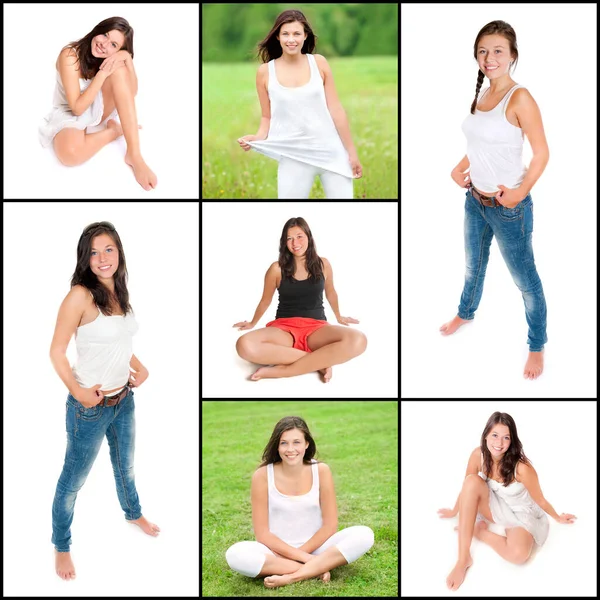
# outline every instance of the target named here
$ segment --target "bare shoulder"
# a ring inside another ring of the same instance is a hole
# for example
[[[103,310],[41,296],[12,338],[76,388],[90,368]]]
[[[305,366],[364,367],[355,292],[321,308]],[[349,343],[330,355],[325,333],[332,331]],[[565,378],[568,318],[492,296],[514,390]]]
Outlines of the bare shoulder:
[[[252,479],[253,481],[260,482],[264,480],[265,482],[267,479],[267,467],[266,465],[258,468],[256,470],[253,474]]]
[[[531,474],[537,474],[533,466],[521,460],[517,463],[517,476],[519,480]]]
[[[331,469],[330,468],[326,463],[320,462],[318,464],[318,468],[319,474],[326,473],[331,473]]]
[[[75,284],[71,289],[68,294],[68,296],[73,298],[80,302],[87,304],[91,300],[93,300],[93,297],[91,293],[85,286],[79,284]]]
[[[322,256],[320,257],[323,262],[324,270],[325,270],[325,274],[326,278],[328,276],[331,269],[331,265],[328,259]]]

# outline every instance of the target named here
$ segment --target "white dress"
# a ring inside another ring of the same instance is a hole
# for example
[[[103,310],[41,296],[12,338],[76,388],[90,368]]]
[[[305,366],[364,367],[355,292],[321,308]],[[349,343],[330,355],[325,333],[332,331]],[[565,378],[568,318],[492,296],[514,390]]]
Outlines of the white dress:
[[[547,515],[533,500],[523,483],[515,481],[507,486],[487,477],[483,473],[483,456],[482,454],[480,470],[478,474],[487,484],[489,489],[489,503],[492,516],[495,523],[506,528],[521,527],[525,529],[531,534],[538,545],[543,545],[547,538],[549,530],[549,520]]]
[[[100,90],[91,104],[81,116],[75,116],[69,106],[60,73],[56,70],[56,84],[53,101],[53,108],[49,114],[43,118],[38,131],[40,144],[45,148],[51,145],[56,134],[67,127],[83,130],[87,128],[99,125],[104,111],[104,105],[102,91]],[[80,92],[84,92],[93,80],[79,78]],[[111,118],[115,119],[117,115],[116,108],[105,120]]]
[[[285,157],[351,178],[353,177],[348,154],[344,147],[327,106],[323,82],[315,59],[312,54],[306,54],[311,74],[309,82],[304,86],[289,88],[280,85],[276,76],[274,59],[268,62],[269,75],[268,90],[271,106],[271,116],[270,127],[267,140],[247,142],[254,150],[278,161]]]

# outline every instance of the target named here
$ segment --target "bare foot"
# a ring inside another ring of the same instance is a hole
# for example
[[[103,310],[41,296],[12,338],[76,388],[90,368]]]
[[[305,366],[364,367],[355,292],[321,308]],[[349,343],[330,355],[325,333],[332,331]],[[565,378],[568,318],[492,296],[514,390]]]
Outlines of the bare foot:
[[[457,316],[455,316],[453,320],[442,325],[439,330],[442,332],[442,335],[449,335],[453,333],[463,324],[471,322],[470,320],[464,320]]]
[[[59,552],[55,550],[55,568],[56,572],[61,579],[66,580],[75,579],[76,577],[75,568],[72,561],[70,552]]]
[[[141,156],[134,156],[127,154],[125,156],[125,162],[132,167],[136,179],[141,186],[147,191],[154,189],[157,185],[157,178],[153,171],[149,168]]]
[[[143,516],[139,518],[139,519],[127,522],[138,525],[145,533],[154,537],[157,537],[161,529],[156,525],[150,522]]]
[[[326,367],[328,368],[320,369],[319,371],[323,376],[323,381],[326,383],[330,381],[332,376],[332,368],[330,367]]]
[[[529,352],[529,356],[524,369],[524,378],[529,379],[535,379],[539,377],[543,371],[544,363],[544,349],[540,352]]]
[[[291,583],[291,579],[290,575],[272,575],[274,576],[265,577],[264,582],[264,587],[271,588],[278,587],[287,585]]]
[[[463,582],[466,574],[466,571],[473,563],[472,559],[469,554],[469,559],[465,562],[458,561],[446,580],[447,585],[450,590],[454,591],[458,589]]]
[[[283,376],[285,365],[278,365],[274,366],[268,366],[260,367],[255,373],[250,376],[250,380],[257,381],[263,378],[278,378]]]

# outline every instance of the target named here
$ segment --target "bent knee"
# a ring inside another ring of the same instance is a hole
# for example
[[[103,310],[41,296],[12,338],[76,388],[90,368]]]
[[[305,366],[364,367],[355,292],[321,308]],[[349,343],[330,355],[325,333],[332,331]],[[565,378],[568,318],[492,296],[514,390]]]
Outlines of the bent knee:
[[[55,148],[55,153],[58,159],[63,165],[68,166],[76,166],[80,164],[80,155],[79,148],[75,145],[68,145],[60,148]]]
[[[239,337],[236,343],[236,350],[239,356],[244,359],[251,361],[255,354],[255,343],[248,339],[245,334]]]
[[[479,475],[471,474],[466,476],[463,485],[463,490],[482,490],[486,485],[482,478]]]
[[[365,334],[361,332],[357,331],[353,331],[353,334],[350,340],[350,345],[354,354],[358,355],[362,354],[366,350],[367,344],[367,339]]]
[[[522,548],[517,548],[513,550],[511,563],[512,562],[515,564],[524,564],[529,558],[531,550],[524,547],[520,547]]]

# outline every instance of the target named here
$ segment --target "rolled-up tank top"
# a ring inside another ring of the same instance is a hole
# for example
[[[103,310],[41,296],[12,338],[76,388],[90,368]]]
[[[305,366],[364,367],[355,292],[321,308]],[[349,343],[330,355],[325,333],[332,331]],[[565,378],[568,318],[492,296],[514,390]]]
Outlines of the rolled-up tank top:
[[[77,359],[75,364],[72,368],[72,372],[78,384],[84,388],[90,388],[97,384],[102,384],[101,391],[113,390],[126,385],[129,380],[129,364],[133,354],[132,345],[132,338],[139,328],[133,312],[123,315],[104,316],[98,308],[99,313],[97,318],[93,321],[77,328],[75,335],[76,339]]]
[[[510,123],[505,116],[508,103],[513,93],[524,86],[517,84],[511,88],[495,107],[489,111],[481,111],[476,108],[474,114],[469,113],[462,125],[462,129],[467,139],[467,156],[470,163],[470,175],[473,185],[480,191],[493,195],[499,191],[498,184],[503,185],[510,189],[515,189],[521,184],[528,170],[523,161],[523,147],[524,143],[523,130]],[[479,101],[487,94],[490,88],[486,88]]]
[[[294,278],[286,278],[282,271],[282,279],[279,288],[279,302],[276,314],[276,319],[280,318],[301,317],[310,318],[327,321],[325,314],[323,304],[323,293],[325,285],[325,280],[322,276],[318,282],[311,277],[304,280],[297,280]]]

